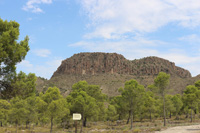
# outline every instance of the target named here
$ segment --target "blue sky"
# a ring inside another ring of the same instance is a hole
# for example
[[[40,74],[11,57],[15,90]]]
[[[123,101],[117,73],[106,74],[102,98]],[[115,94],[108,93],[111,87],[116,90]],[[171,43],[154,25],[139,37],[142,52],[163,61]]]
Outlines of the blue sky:
[[[167,59],[173,62],[178,66],[182,67],[190,71],[194,77],[200,73],[200,16],[200,0],[112,0],[0,0],[0,17],[4,20],[14,20],[20,24],[20,35],[19,40],[22,40],[27,34],[30,39],[29,44],[31,49],[28,53],[24,61],[23,61],[17,65],[17,71],[23,71],[27,73],[32,72],[39,76],[49,79],[57,68],[61,63],[61,61],[72,56],[73,54],[81,52],[115,52],[123,55],[128,59],[137,59],[149,56],[156,56]]]

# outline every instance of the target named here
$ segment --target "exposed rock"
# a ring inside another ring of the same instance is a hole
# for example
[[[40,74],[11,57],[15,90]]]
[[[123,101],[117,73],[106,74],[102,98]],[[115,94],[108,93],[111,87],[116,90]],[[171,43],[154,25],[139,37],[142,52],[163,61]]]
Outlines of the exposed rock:
[[[175,63],[169,61],[161,58],[155,57],[148,57],[136,60],[129,60],[125,59],[122,55],[114,53],[79,53],[81,54],[76,54],[69,58],[63,61],[59,67],[50,80],[48,80],[39,77],[37,81],[37,88],[38,92],[45,91],[49,87],[57,86],[60,90],[63,95],[65,96],[69,94],[71,90],[73,84],[81,80],[86,80],[90,84],[99,85],[103,92],[109,96],[114,96],[119,95],[118,89],[123,86],[126,81],[131,79],[135,79],[147,89],[147,85],[153,84],[155,78],[160,71],[168,73],[171,75],[170,79],[170,83],[168,89],[170,90],[169,93],[172,94],[182,93],[186,86],[193,84],[200,79],[200,75],[195,77],[191,77],[191,75],[189,71],[179,67],[175,66]]]
[[[97,52],[99,53],[84,53],[76,54],[69,58],[63,61],[59,68],[58,68],[56,72],[55,71],[52,77],[54,77],[60,75],[86,75],[107,74],[125,74],[137,76],[152,75],[156,75],[161,71],[168,73],[172,76],[177,76],[183,78],[187,78],[191,77],[191,75],[189,71],[179,67],[175,66],[175,63],[169,61],[161,58],[155,57],[147,57],[142,59],[130,61],[125,58],[122,55],[114,53],[101,53]]]
[[[169,61],[161,58],[155,57],[148,57],[136,60],[129,60],[125,59],[122,55],[114,53],[79,53],[81,54],[76,54],[66,60],[62,61],[62,63],[54,73],[51,79],[47,81],[38,79],[38,84],[37,88],[39,92],[47,90],[48,87],[56,86],[60,89],[61,93],[65,96],[69,94],[71,90],[73,84],[81,80],[86,80],[90,84],[99,85],[103,92],[109,96],[114,96],[119,95],[118,89],[121,87],[124,87],[124,83],[128,80],[135,79],[147,89],[147,85],[153,84],[154,80],[158,73],[162,71],[171,74],[170,80],[170,84],[168,89],[170,89],[169,93],[172,94],[182,93],[186,86],[189,85],[194,84],[195,81],[200,80],[200,76],[195,77],[191,77],[191,75],[189,71],[179,67],[175,66],[175,63]]]

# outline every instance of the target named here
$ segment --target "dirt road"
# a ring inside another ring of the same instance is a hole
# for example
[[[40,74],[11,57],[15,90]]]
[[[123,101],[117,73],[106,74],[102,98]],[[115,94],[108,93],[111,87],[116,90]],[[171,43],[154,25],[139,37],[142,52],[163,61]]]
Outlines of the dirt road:
[[[158,131],[155,133],[200,133],[200,125],[193,125],[189,126],[184,126],[172,127],[162,131]]]

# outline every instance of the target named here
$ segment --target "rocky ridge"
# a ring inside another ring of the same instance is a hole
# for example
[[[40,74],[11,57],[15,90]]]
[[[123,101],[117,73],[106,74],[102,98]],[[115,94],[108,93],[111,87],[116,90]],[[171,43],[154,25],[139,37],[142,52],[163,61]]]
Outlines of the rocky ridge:
[[[45,91],[48,87],[52,86],[56,86],[60,88],[61,92],[64,96],[68,95],[71,91],[72,85],[77,82],[81,80],[86,80],[90,84],[99,85],[102,90],[102,92],[106,94],[111,97],[114,96],[119,95],[118,89],[121,87],[124,87],[124,83],[128,80],[135,79],[147,89],[147,85],[153,84],[155,78],[160,71],[165,72],[171,75],[170,80],[170,84],[168,88],[170,94],[182,93],[186,86],[194,83],[195,81],[200,80],[200,76],[192,77],[189,71],[182,68],[176,66],[175,63],[169,61],[158,57],[146,57],[141,59],[133,60],[128,60],[121,55],[116,53],[102,53],[99,52],[95,53],[83,53],[75,54],[71,57],[63,60],[61,64],[54,73],[50,80],[44,80],[39,82],[37,87],[39,91]]]
[[[103,53],[97,52],[99,53],[84,53],[76,54],[69,58],[63,61],[59,68],[58,68],[56,72],[55,71],[52,77],[54,77],[60,75],[86,75],[107,74],[125,74],[138,76],[151,75],[156,75],[161,71],[168,73],[173,76],[178,76],[182,78],[186,78],[191,77],[191,75],[189,71],[179,67],[175,66],[175,63],[169,61],[161,58],[155,57],[147,57],[142,59],[136,60],[128,60],[121,55],[116,53]]]

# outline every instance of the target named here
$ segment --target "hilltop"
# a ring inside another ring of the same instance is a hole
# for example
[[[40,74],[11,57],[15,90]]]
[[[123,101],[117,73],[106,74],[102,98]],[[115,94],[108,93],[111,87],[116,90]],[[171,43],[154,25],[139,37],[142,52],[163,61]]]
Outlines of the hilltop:
[[[189,71],[183,68],[176,66],[174,62],[171,62],[165,59],[153,56],[135,60],[128,60],[122,55],[115,53],[105,53],[98,52],[94,53],[83,53],[75,54],[71,57],[63,60],[61,64],[53,74],[53,75],[49,81],[40,79],[37,82],[39,83],[38,86],[39,91],[46,90],[48,86],[52,86],[55,85],[60,88],[61,92],[65,95],[69,94],[70,91],[73,84],[81,80],[86,80],[89,84],[93,84],[100,85],[102,91],[110,96],[114,96],[120,94],[117,92],[118,88],[125,86],[124,85],[125,81],[132,79],[136,79],[139,83],[145,86],[152,84],[155,78],[160,71],[165,72],[171,75],[169,88],[171,94],[182,93],[182,91],[187,85],[192,84],[196,81],[200,79],[200,76],[192,77]]]

